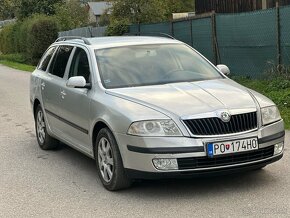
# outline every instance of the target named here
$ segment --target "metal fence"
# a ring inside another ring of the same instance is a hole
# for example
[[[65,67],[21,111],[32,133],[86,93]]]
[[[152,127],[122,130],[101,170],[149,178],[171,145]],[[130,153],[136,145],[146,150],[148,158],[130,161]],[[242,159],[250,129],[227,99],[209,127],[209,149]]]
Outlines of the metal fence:
[[[16,19],[12,19],[8,20],[0,21],[0,28],[1,28],[12,23],[15,23],[16,21]]]
[[[198,16],[184,20],[179,20],[165,23],[132,25],[130,28],[130,34],[144,34],[162,32],[167,33],[184,42],[192,46],[200,52],[212,62],[215,64],[223,63],[229,66],[233,74],[239,76],[248,76],[256,78],[263,76],[264,72],[278,64],[290,65],[290,6],[278,7],[270,9],[244,13],[232,14],[217,14],[213,13],[202,16]]]
[[[66,36],[76,36],[89,37],[87,38],[94,37],[100,37],[105,36],[105,34],[107,27],[82,27],[84,28],[79,28],[67,31],[61,32],[59,32],[59,37]]]

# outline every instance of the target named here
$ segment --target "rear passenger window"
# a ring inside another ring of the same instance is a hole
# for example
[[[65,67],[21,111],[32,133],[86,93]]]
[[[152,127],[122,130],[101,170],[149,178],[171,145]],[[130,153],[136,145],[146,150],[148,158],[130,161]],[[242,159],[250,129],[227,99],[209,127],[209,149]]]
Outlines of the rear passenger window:
[[[57,51],[56,55],[55,55],[51,65],[50,68],[49,72],[54,75],[62,78],[64,75],[67,64],[68,61],[70,56],[73,49],[73,47],[71,46],[60,46]]]
[[[50,47],[52,48],[49,48],[42,58],[38,66],[38,69],[43,70],[41,71],[46,71],[49,63],[54,52],[56,48],[54,47]]]

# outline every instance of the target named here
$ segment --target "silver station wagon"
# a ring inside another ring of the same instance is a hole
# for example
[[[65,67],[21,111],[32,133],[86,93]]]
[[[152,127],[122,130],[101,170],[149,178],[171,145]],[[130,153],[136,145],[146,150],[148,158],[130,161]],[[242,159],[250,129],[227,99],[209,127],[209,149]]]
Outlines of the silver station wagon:
[[[285,131],[283,121],[275,104],[263,95],[242,86],[228,78],[229,70],[225,65],[215,66],[193,48],[177,40],[166,37],[123,36],[119,37],[88,38],[72,37],[60,38],[48,48],[31,77],[30,98],[34,116],[37,138],[40,148],[46,150],[55,148],[60,141],[74,148],[96,160],[97,170],[104,187],[109,190],[116,190],[129,187],[135,179],[147,179],[173,177],[189,177],[210,174],[222,174],[262,168],[283,157]]]

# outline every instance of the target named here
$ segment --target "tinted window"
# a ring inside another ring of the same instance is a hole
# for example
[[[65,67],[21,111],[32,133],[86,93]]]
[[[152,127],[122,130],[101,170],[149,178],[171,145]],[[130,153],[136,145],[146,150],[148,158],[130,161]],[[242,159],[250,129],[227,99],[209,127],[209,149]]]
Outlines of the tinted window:
[[[90,70],[88,58],[86,53],[83,49],[79,48],[77,48],[73,58],[71,67],[70,68],[69,78],[75,76],[82,76],[86,79],[87,83],[90,81]]]
[[[51,65],[50,68],[49,72],[54,75],[62,78],[64,75],[67,64],[68,61],[73,48],[72,46],[60,46],[57,51],[56,55],[55,55]]]
[[[97,50],[95,51],[100,73],[101,74],[102,82],[105,88],[115,88],[135,86],[140,86],[164,84],[182,82],[189,82],[205,80],[218,79],[223,78],[221,74],[210,64],[202,57],[192,49],[185,45],[181,44],[158,44],[154,45],[144,45],[128,46]]]
[[[45,53],[38,66],[38,69],[45,71],[46,71],[49,63],[54,52],[56,48],[54,47],[52,47],[48,49],[46,53]]]

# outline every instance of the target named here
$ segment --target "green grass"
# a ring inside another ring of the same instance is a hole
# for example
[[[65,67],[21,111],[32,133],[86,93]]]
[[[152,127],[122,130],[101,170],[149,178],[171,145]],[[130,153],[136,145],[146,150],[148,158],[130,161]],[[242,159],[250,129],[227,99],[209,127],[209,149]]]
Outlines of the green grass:
[[[257,80],[241,78],[234,78],[234,80],[241,84],[262,94],[268,97],[273,101],[276,103],[279,108],[281,115],[284,120],[286,129],[290,129],[290,81],[286,79],[281,78],[277,77],[279,78],[264,80]]]
[[[0,60],[0,64],[10,67],[15,69],[29,72],[33,72],[35,68],[35,66],[33,66],[25,64],[15,62],[6,60]]]

